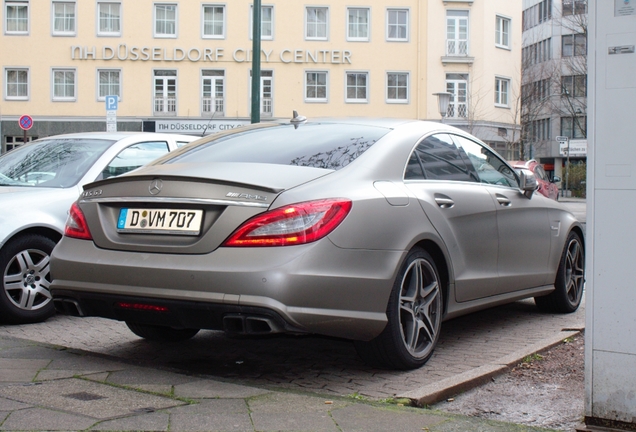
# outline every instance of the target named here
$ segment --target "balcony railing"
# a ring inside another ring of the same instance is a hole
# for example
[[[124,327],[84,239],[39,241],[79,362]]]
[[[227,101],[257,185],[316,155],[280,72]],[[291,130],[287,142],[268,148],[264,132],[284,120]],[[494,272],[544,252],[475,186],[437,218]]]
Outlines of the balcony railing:
[[[467,103],[454,103],[450,102],[447,112],[447,118],[467,118],[468,114]]]
[[[446,50],[446,56],[468,56],[468,40],[456,39],[447,39]]]
[[[261,98],[261,114],[265,116],[272,116],[272,98]]]
[[[217,113],[217,115],[222,115],[224,112],[224,98],[212,97],[204,97],[202,100],[202,113],[205,114]]]
[[[154,98],[154,115],[165,115],[176,116],[176,98],[172,97],[168,97],[164,98]]]

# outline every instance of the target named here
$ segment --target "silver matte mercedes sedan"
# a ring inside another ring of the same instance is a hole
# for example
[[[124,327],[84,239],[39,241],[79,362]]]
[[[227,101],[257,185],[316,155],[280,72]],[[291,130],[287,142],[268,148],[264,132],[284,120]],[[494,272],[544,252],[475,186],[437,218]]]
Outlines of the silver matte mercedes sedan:
[[[571,313],[579,307],[584,287],[584,238],[581,225],[561,204],[534,193],[538,185],[531,172],[516,172],[484,143],[457,128],[434,122],[387,119],[349,119],[306,121],[297,117],[288,122],[256,124],[203,138],[129,174],[88,184],[71,210],[63,238],[53,251],[51,291],[58,311],[81,316],[96,316],[124,321],[135,335],[154,341],[176,341],[191,338],[201,329],[223,330],[231,334],[311,333],[352,339],[363,360],[378,367],[409,369],[422,366],[433,354],[444,320],[485,308],[533,296],[541,311]]]

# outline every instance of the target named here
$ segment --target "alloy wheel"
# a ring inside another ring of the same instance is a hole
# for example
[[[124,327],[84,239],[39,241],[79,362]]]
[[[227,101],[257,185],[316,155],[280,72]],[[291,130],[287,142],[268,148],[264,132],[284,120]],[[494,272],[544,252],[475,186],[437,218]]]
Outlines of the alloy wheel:
[[[409,354],[416,358],[426,357],[434,349],[441,326],[441,310],[442,312],[440,285],[436,272],[431,264],[426,259],[418,258],[411,262],[405,273],[402,281],[399,302],[400,327],[403,343]]]

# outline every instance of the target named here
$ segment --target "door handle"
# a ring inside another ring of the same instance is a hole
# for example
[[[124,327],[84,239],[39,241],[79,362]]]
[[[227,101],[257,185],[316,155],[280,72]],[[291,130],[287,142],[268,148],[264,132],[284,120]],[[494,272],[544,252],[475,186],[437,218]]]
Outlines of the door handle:
[[[455,204],[453,200],[447,197],[437,196],[434,197],[435,201],[439,207],[444,209],[448,208],[452,208]]]
[[[496,199],[500,205],[504,207],[508,207],[511,206],[511,201],[506,197],[502,195],[498,194],[496,194]]]

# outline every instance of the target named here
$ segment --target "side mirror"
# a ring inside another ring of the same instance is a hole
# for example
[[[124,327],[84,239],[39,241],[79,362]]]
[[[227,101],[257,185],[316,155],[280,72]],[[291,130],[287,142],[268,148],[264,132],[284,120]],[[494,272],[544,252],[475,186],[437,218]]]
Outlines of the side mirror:
[[[552,183],[558,183],[562,181],[561,177],[557,176],[553,176]]]
[[[526,197],[530,199],[533,195],[534,191],[538,189],[538,183],[534,174],[530,171],[522,168],[519,172],[520,184],[520,188]]]

